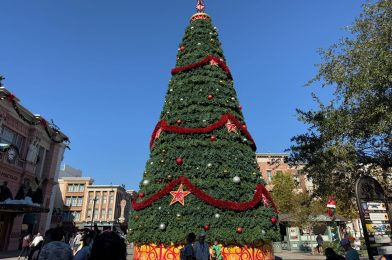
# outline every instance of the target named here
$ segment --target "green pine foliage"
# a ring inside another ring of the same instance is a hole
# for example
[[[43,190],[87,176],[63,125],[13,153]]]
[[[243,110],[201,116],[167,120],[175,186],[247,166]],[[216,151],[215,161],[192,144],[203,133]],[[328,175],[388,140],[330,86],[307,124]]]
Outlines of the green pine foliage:
[[[149,160],[146,165],[143,180],[149,180],[149,185],[140,184],[140,192],[145,192],[145,200],[162,189],[172,180],[184,175],[197,187],[216,199],[244,202],[252,199],[257,184],[263,183],[258,170],[252,143],[237,129],[237,133],[229,133],[225,126],[207,134],[180,134],[163,132],[159,139],[155,140]],[[185,197],[185,207],[178,202],[170,206],[171,197],[170,193],[142,211],[132,211],[129,240],[138,243],[171,243],[180,244],[185,242],[186,235],[190,232],[199,233],[206,224],[211,227],[207,234],[207,240],[211,241],[216,239],[225,244],[249,244],[265,240],[279,240],[278,225],[271,224],[271,218],[277,215],[272,208],[265,208],[261,203],[251,210],[240,212],[219,209],[204,202],[192,194]],[[196,69],[175,74],[170,81],[160,120],[165,120],[171,125],[178,125],[177,120],[181,120],[180,126],[190,128],[200,128],[205,127],[219,120],[222,115],[230,113],[245,124],[232,80],[220,67],[207,64]],[[217,31],[210,20],[198,20],[190,22],[178,52],[176,68],[198,62],[209,55],[213,55],[225,61]],[[176,157],[184,158],[182,167],[176,164]],[[233,176],[239,176],[241,181],[238,185],[233,182]],[[236,233],[236,227],[243,227],[241,235]],[[159,229],[161,222],[167,226],[164,230]],[[209,139],[213,134],[218,139],[214,142]],[[181,46],[185,46],[185,50],[180,50]],[[214,99],[207,99],[210,94]]]

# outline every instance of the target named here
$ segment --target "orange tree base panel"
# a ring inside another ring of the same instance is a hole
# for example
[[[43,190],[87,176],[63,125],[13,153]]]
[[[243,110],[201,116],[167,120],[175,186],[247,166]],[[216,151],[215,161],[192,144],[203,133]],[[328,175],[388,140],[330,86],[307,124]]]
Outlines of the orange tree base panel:
[[[256,246],[234,246],[222,247],[222,255],[224,260],[274,260],[272,243],[265,241],[260,243]],[[134,245],[134,260],[180,260],[180,251],[183,246],[168,246],[151,244],[149,245]]]

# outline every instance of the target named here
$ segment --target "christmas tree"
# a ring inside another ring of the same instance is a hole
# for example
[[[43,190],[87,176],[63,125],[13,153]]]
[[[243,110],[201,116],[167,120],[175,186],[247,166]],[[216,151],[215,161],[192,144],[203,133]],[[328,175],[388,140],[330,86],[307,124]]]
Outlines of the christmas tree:
[[[177,62],[172,74],[160,120],[154,130],[150,143],[151,154],[146,166],[139,192],[133,199],[133,211],[130,223],[130,240],[139,245],[183,245],[188,232],[199,233],[201,229],[206,231],[208,241],[219,240],[224,246],[235,245],[244,246],[254,245],[279,238],[276,208],[270,196],[264,187],[264,181],[261,177],[255,157],[255,144],[247,129],[238,99],[234,88],[232,76],[226,62],[218,36],[217,28],[213,26],[209,15],[204,12],[204,2],[199,0],[197,4],[197,13],[193,15],[178,49]]]

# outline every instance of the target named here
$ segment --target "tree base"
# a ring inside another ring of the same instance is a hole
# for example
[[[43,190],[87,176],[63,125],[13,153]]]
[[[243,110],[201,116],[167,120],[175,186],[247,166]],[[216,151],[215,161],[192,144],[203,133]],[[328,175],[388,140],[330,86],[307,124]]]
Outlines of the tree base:
[[[222,247],[222,255],[225,260],[274,260],[272,243],[268,241],[263,241],[257,244],[259,245],[249,246],[234,246]],[[149,245],[134,245],[134,253],[133,260],[180,260],[180,251],[183,246],[168,246],[151,244]]]

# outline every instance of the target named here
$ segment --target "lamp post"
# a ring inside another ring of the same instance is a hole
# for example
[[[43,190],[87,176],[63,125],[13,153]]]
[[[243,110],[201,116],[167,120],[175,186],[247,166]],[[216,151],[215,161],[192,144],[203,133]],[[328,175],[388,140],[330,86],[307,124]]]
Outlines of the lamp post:
[[[97,198],[96,194],[93,200],[93,206],[91,220],[91,229],[93,229],[94,221],[95,209]]]

